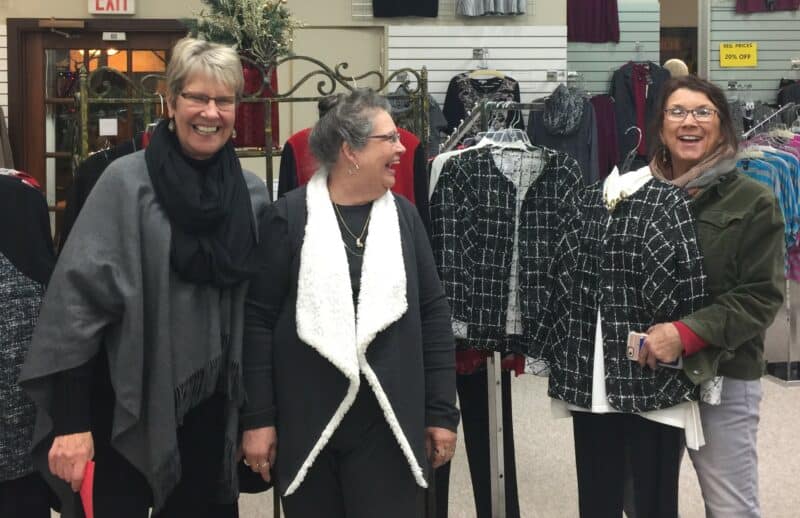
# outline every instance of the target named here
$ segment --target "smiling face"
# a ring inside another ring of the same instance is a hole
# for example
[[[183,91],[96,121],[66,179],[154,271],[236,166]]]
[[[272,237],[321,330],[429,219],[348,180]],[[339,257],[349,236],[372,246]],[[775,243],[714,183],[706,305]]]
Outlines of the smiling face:
[[[226,144],[233,132],[235,119],[235,105],[227,107],[224,101],[222,108],[216,101],[200,102],[197,97],[231,98],[236,96],[233,89],[201,74],[196,74],[189,77],[183,85],[182,93],[189,98],[179,95],[175,98],[170,98],[168,103],[169,115],[175,120],[175,132],[184,154],[193,159],[202,160],[210,158]]]
[[[353,151],[355,161],[359,166],[358,173],[368,179],[379,182],[385,189],[391,189],[395,182],[395,172],[394,167],[399,163],[401,155],[405,152],[405,148],[399,141],[393,142],[389,137],[398,131],[389,113],[382,109],[376,110],[372,118],[372,130],[365,146],[358,150]],[[388,138],[380,138],[384,135]]]
[[[693,113],[687,113],[685,118],[681,121],[670,120],[668,116],[664,117],[660,134],[661,140],[670,152],[673,176],[677,177],[683,174],[710,154],[721,144],[722,140],[720,119],[716,107],[706,94],[685,88],[679,88],[670,95],[665,104],[665,109],[681,108],[685,110],[694,110],[700,108],[708,108],[715,111],[709,121],[697,121]]]

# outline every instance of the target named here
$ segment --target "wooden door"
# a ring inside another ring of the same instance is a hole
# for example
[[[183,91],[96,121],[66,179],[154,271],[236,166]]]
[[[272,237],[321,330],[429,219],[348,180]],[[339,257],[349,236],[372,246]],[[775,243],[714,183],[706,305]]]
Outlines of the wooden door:
[[[108,92],[107,97],[122,98],[134,95],[132,84],[137,84],[146,74],[161,74],[165,72],[169,49],[177,40],[185,35],[185,29],[175,20],[84,20],[85,29],[39,29],[37,20],[8,20],[9,34],[9,126],[16,167],[34,176],[44,187],[49,206],[57,214],[54,220],[56,237],[60,229],[60,214],[68,191],[72,184],[81,142],[81,123],[75,95],[79,92],[79,69],[84,66],[92,76],[92,88]],[[159,114],[162,107],[131,104],[112,104],[94,103],[90,105],[88,126],[89,151],[94,152],[131,138],[144,127],[145,110],[152,110],[148,118]],[[122,32],[126,39],[119,41],[104,41],[102,32]],[[101,118],[107,127],[117,127],[113,134],[102,135],[99,127]],[[107,72],[103,67],[115,70]]]

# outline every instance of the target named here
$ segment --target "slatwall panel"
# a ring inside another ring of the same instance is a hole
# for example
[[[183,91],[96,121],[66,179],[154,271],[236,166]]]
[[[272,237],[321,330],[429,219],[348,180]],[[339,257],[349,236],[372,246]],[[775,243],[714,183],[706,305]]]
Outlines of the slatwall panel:
[[[729,80],[736,80],[744,84],[752,84],[752,90],[744,94],[753,100],[760,100],[772,103],[776,102],[780,78],[791,78],[800,80],[800,70],[791,70],[791,59],[800,59],[800,11],[783,11],[764,13],[736,14],[734,0],[717,1],[712,4],[711,19],[711,46],[710,79],[726,90]],[[736,42],[753,41],[758,42],[758,66],[754,68],[720,68],[719,49],[721,42]]]
[[[658,0],[619,0],[620,43],[583,43],[569,42],[568,47],[568,70],[583,73],[582,87],[591,94],[605,93],[609,90],[611,76],[615,70],[630,60],[660,62],[660,5]]]
[[[480,19],[485,17],[470,17],[456,16],[456,6],[457,0],[439,0],[438,16],[434,19],[430,18],[406,18],[412,20],[416,23],[423,21],[434,23],[459,21]],[[356,21],[393,20],[390,18],[373,18],[372,0],[351,0],[352,19]],[[527,7],[525,15],[505,16],[497,18],[507,21],[513,22],[519,19],[523,19],[534,14],[534,6],[535,0],[528,0]],[[405,0],[395,0],[393,1],[400,2]]]
[[[567,59],[566,36],[566,26],[516,26],[512,28],[499,26],[388,26],[388,63],[390,71],[408,67],[417,69],[426,66],[428,70],[429,90],[436,100],[443,103],[449,81],[456,74],[477,68],[481,61],[473,59],[473,48],[488,48],[488,68],[499,70],[519,81],[522,102],[551,93],[559,82],[547,80],[547,71],[558,71],[563,81]]]
[[[8,67],[7,44],[7,26],[4,24],[0,24],[0,105],[2,107],[6,120],[6,126],[8,123]]]

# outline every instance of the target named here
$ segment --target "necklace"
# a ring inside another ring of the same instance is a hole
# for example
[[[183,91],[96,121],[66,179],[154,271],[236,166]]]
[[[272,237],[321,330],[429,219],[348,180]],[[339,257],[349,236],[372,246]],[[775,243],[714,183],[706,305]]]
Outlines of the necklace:
[[[334,208],[339,220],[346,231],[349,235],[355,239],[355,243],[356,247],[360,249],[364,247],[363,239],[369,224],[371,217],[371,206],[366,220],[361,231],[359,235],[357,236],[351,231],[341,214],[337,204],[333,203]]]

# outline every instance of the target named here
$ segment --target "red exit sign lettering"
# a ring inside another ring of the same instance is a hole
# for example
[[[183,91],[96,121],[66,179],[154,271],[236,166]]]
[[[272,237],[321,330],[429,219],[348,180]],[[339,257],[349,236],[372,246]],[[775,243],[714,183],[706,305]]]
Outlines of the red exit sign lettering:
[[[135,0],[88,0],[89,14],[110,15],[131,15],[135,14]]]

